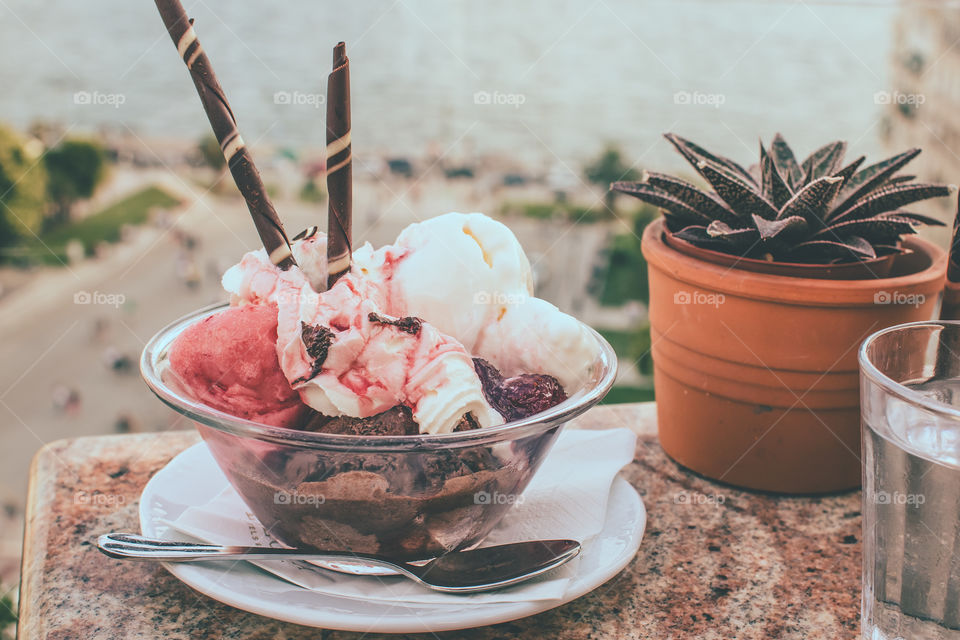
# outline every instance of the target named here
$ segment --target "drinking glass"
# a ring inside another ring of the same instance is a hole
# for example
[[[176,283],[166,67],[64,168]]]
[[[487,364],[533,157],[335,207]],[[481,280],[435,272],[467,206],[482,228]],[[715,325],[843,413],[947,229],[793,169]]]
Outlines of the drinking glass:
[[[873,639],[902,639],[960,640],[960,428],[960,322],[918,322],[891,327],[871,335],[860,349],[863,464],[863,564],[862,637]]]

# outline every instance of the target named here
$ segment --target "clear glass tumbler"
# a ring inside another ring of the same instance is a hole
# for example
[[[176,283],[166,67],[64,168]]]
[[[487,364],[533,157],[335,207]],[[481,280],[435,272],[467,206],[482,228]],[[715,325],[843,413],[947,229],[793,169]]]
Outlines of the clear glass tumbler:
[[[863,462],[863,564],[862,638],[896,639],[960,640],[960,322],[922,322],[900,325],[875,333],[866,340],[860,349]]]

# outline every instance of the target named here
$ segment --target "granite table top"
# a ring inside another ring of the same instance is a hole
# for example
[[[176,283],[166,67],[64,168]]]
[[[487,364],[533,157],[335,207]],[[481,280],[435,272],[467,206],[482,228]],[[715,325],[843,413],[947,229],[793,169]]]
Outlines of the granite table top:
[[[593,592],[567,604],[529,618],[469,630],[423,635],[384,636],[312,629],[268,619],[224,605],[185,586],[159,565],[118,561],[103,556],[95,549],[95,538],[104,532],[138,530],[137,501],[144,484],[175,455],[199,440],[193,431],[81,438],[50,443],[38,453],[31,471],[23,560],[18,633],[21,640],[45,639],[154,638],[304,639],[355,640],[362,638],[462,638],[473,640],[508,638],[677,638],[856,638],[859,628],[860,568],[860,492],[821,497],[795,498],[750,493],[712,483],[672,463],[657,443],[654,404],[601,405],[575,421],[578,428],[631,427],[639,436],[635,459],[623,472],[643,498],[649,514],[646,533],[638,554],[626,569]]]

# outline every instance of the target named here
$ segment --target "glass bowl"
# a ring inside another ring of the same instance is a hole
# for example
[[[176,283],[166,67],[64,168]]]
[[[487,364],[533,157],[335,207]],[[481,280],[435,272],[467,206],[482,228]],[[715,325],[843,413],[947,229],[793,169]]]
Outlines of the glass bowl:
[[[362,436],[316,433],[266,425],[235,417],[199,403],[181,393],[168,375],[168,350],[173,341],[189,326],[225,309],[225,304],[199,310],[161,329],[147,344],[141,357],[141,372],[148,386],[163,402],[193,421],[226,477],[272,537],[286,545],[379,554],[405,560],[423,559],[478,544],[514,505],[551,448],[563,425],[601,400],[613,384],[617,368],[614,350],[599,334],[590,329],[598,348],[591,382],[580,389],[567,389],[568,399],[540,414],[501,425],[464,432],[433,435],[393,436]]]

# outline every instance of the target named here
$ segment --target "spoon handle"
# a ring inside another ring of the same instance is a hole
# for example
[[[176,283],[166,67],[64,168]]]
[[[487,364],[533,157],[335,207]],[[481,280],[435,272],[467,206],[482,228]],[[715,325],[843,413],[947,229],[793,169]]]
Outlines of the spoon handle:
[[[233,546],[154,539],[130,533],[110,533],[99,537],[97,543],[99,550],[110,557],[124,559],[153,560],[167,562],[182,562],[233,559],[253,560],[288,559],[337,560],[354,559],[381,564],[395,570],[400,568],[394,563],[373,555],[343,551],[321,551],[266,547]]]

